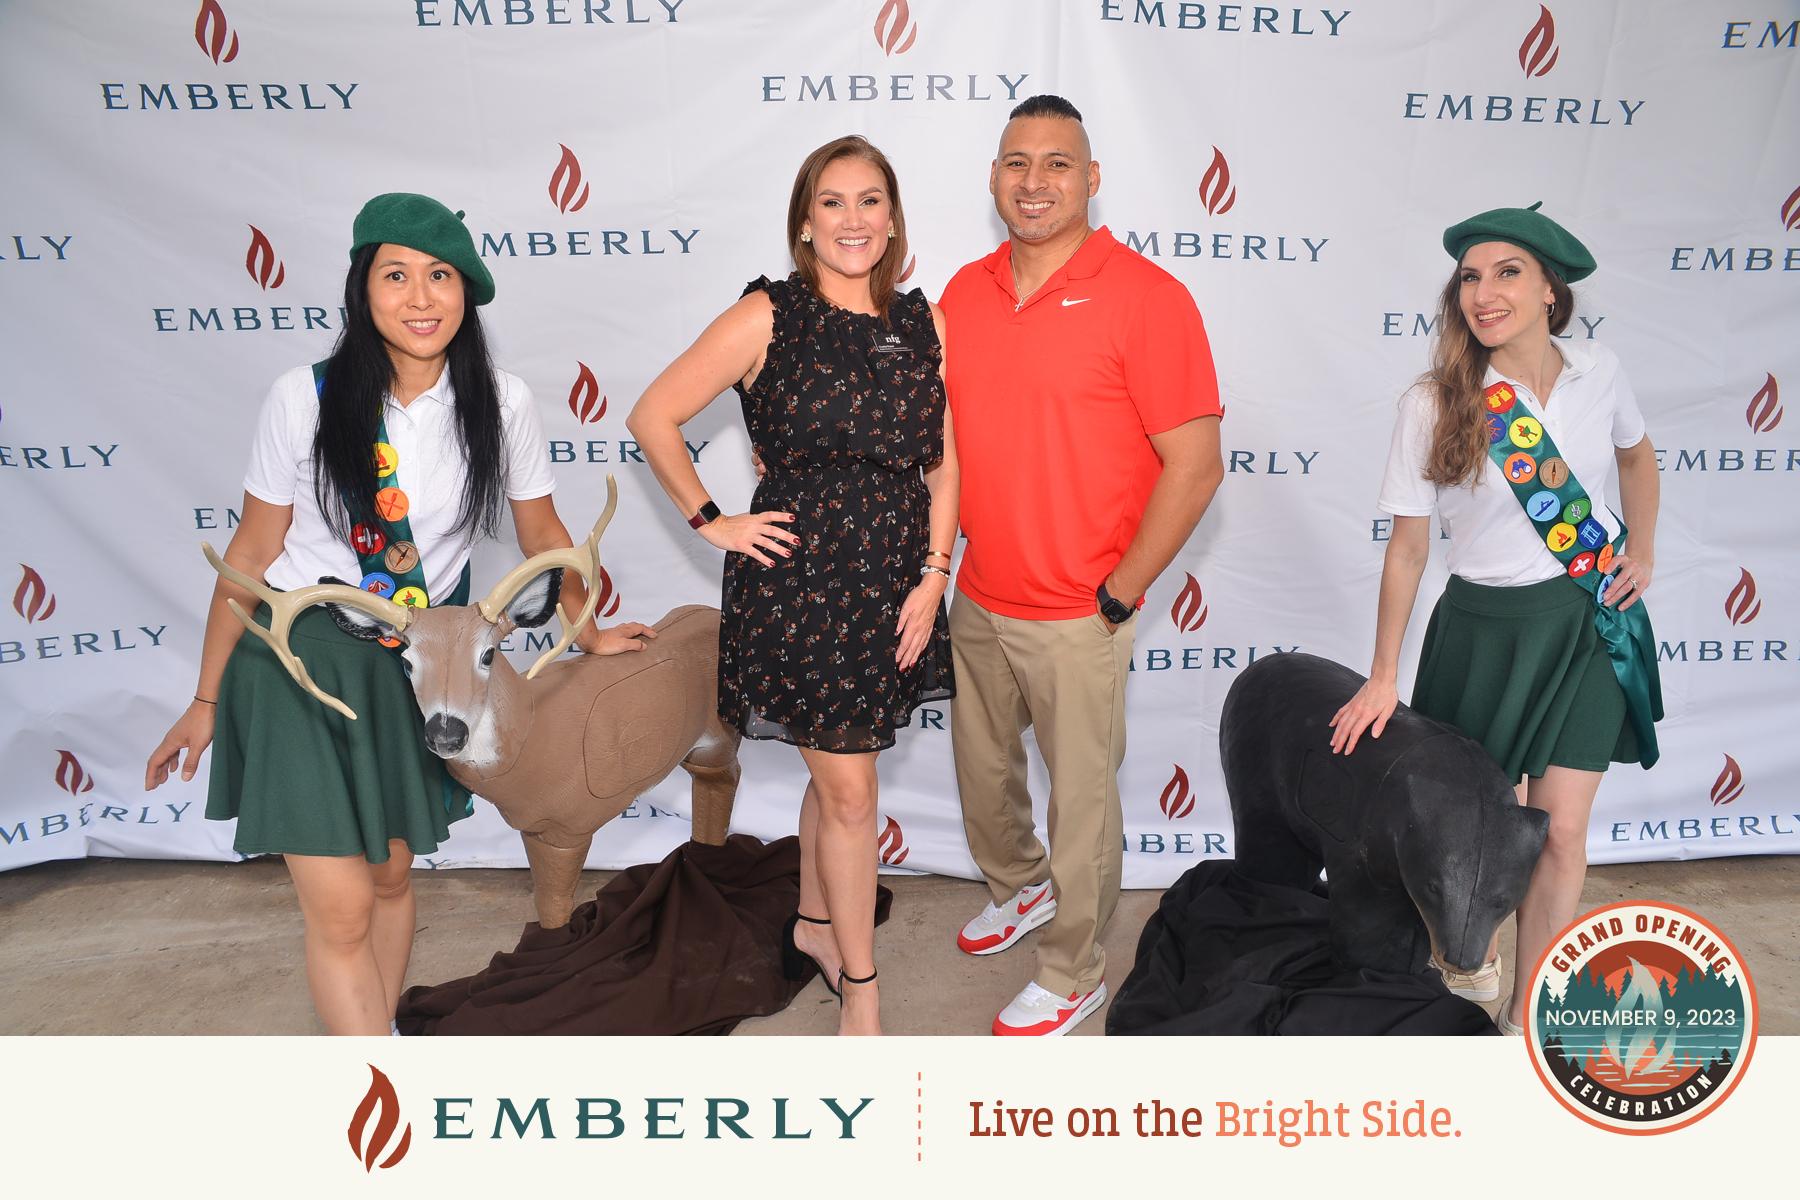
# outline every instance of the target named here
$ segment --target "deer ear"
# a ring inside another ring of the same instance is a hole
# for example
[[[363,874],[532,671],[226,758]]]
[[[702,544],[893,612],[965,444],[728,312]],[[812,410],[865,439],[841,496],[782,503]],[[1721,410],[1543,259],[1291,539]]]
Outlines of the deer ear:
[[[563,569],[559,567],[541,572],[520,589],[504,611],[504,617],[517,627],[536,628],[543,626],[553,616],[560,591]]]
[[[341,631],[363,640],[375,641],[384,638],[393,638],[401,636],[393,626],[382,622],[358,609],[325,601],[323,606]],[[343,580],[330,576],[320,577],[319,583],[344,584]]]

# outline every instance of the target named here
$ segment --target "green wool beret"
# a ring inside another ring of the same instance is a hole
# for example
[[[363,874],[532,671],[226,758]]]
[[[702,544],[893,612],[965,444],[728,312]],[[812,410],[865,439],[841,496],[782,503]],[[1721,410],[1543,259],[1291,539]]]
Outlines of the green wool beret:
[[[1443,247],[1458,263],[1470,247],[1485,242],[1505,242],[1528,249],[1548,268],[1566,282],[1576,282],[1593,273],[1597,264],[1588,249],[1557,222],[1539,212],[1541,200],[1526,208],[1498,208],[1481,213],[1449,227],[1443,233]]]
[[[453,212],[433,198],[411,193],[385,193],[366,202],[355,219],[350,253],[352,260],[365,245],[386,243],[409,247],[455,267],[469,280],[476,305],[485,305],[495,297],[494,280],[477,252],[471,235],[462,221],[463,212]]]

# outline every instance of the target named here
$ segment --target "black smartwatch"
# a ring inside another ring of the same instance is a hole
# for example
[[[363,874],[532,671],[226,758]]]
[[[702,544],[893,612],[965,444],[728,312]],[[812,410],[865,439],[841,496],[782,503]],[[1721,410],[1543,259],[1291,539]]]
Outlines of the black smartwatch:
[[[1095,592],[1100,612],[1112,625],[1122,625],[1135,614],[1135,608],[1113,597],[1106,589],[1103,580]]]

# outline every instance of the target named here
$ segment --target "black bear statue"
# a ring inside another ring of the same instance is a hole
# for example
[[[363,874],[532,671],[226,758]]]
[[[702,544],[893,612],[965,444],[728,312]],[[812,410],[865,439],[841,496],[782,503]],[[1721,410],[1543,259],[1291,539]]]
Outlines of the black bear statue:
[[[1221,760],[1235,828],[1236,870],[1251,879],[1302,889],[1314,888],[1323,868],[1330,895],[1330,949],[1344,967],[1413,973],[1424,969],[1430,952],[1461,971],[1481,966],[1492,934],[1521,900],[1545,842],[1548,815],[1521,806],[1499,767],[1474,740],[1400,704],[1378,739],[1365,734],[1350,755],[1332,754],[1329,720],[1365,681],[1352,670],[1331,660],[1294,651],[1260,659],[1243,671],[1226,696],[1219,721]]]

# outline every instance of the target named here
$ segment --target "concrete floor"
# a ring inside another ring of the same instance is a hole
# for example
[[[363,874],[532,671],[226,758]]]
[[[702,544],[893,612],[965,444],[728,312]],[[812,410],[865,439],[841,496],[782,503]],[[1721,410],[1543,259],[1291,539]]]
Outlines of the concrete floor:
[[[274,859],[228,864],[90,859],[39,865],[0,874],[0,1034],[304,1034],[317,1032],[302,970],[300,917],[285,870]],[[878,933],[884,1024],[891,1033],[985,1033],[993,1013],[1027,981],[1035,965],[1030,939],[1008,953],[980,960],[964,956],[954,947],[954,931],[986,901],[985,889],[972,882],[929,876],[884,878],[896,894],[893,917]],[[1735,941],[1757,984],[1764,1034],[1800,1034],[1800,914],[1795,907],[1800,858],[1764,857],[1611,866],[1592,869],[1582,898],[1587,908],[1629,898],[1663,899],[1702,913]],[[409,981],[436,982],[476,972],[498,950],[512,948],[530,911],[527,875],[521,870],[416,871],[420,919]],[[835,1031],[837,1011],[833,998],[815,980],[785,1012],[741,1024],[743,1034],[823,1034]],[[1104,938],[1112,987],[1123,981],[1134,956],[1136,940],[1161,893],[1126,892]],[[1105,1023],[1103,1014],[1089,1018],[1077,1033],[1099,1036]],[[584,878],[585,896],[611,876],[597,871]],[[1510,968],[1510,926],[1502,939]]]

